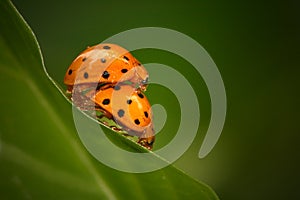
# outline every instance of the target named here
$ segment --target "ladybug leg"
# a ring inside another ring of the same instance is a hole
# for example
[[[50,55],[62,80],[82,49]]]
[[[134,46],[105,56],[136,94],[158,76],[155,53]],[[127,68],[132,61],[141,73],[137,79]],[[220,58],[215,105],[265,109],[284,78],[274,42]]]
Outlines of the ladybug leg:
[[[117,131],[115,132],[119,132],[123,131],[123,130],[115,126],[110,126],[112,130]]]
[[[119,128],[110,124],[105,120],[102,119],[105,118],[106,118],[110,120],[113,120],[113,117],[111,113],[110,113],[98,106],[98,107],[95,108],[97,114],[96,115],[98,121],[103,124],[115,131],[118,132],[123,130]]]
[[[100,119],[104,117],[108,118],[109,119],[113,119],[113,117],[111,113],[110,113],[98,106],[96,106],[95,109],[97,111],[99,111],[97,112],[101,114],[97,114],[97,117]]]

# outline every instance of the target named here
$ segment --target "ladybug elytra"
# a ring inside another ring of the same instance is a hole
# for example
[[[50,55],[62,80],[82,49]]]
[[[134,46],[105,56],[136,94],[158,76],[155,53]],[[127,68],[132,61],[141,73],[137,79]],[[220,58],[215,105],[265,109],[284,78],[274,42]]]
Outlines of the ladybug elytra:
[[[92,83],[104,83],[115,84],[119,82],[128,81],[135,85],[137,85],[143,89],[147,83],[148,79],[148,73],[138,60],[133,57],[127,50],[117,45],[113,44],[101,44],[89,47],[78,56],[75,59],[69,67],[65,75],[64,80],[64,84],[68,86],[68,90],[72,90],[73,85]]]

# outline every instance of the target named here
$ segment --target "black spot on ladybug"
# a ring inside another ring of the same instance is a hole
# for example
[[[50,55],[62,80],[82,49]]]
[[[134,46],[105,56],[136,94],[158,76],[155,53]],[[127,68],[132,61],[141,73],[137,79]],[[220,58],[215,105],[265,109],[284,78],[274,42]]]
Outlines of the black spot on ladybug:
[[[108,46],[104,46],[103,49],[110,49],[112,47]]]
[[[142,93],[138,93],[138,95],[140,98],[144,98],[144,95]]]
[[[129,70],[125,69],[122,69],[121,72],[123,73],[125,73]]]
[[[138,63],[139,66],[141,66],[141,63]]]
[[[102,76],[104,79],[108,79],[110,75],[107,71],[104,71],[102,75]]]
[[[122,88],[118,85],[116,85],[115,87],[114,85],[114,90],[116,90],[116,91],[121,89]]]
[[[104,63],[106,62],[106,59],[105,58],[101,58],[101,62]]]
[[[123,56],[124,59],[128,61],[129,61],[129,58],[125,56]]]
[[[145,110],[144,114],[147,119],[148,117],[148,112],[146,111]]]
[[[130,100],[129,98],[127,101],[127,104],[131,104],[132,102],[131,98]]]
[[[125,111],[122,109],[121,108],[118,112],[118,115],[120,118],[124,116]]]
[[[72,70],[71,68],[68,72],[68,75],[71,75],[73,71]]]
[[[86,61],[87,58],[85,56],[82,60],[83,62]]]
[[[103,105],[108,105],[110,103],[110,99],[104,99],[102,102]]]
[[[140,123],[139,119],[136,119],[134,120],[135,124],[139,125]]]
[[[88,79],[89,75],[86,71],[84,74],[84,78],[87,79]]]

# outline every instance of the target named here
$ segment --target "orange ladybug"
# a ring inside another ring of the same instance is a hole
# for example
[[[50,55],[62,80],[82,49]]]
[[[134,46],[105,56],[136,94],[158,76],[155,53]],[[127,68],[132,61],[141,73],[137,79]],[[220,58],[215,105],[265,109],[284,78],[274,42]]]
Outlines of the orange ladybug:
[[[119,124],[131,135],[136,135],[140,138],[138,142],[143,146],[151,150],[154,140],[154,135],[151,106],[146,96],[140,91],[130,85],[125,85],[119,84],[105,89],[101,89],[95,93],[91,99],[105,111],[107,117],[113,117],[115,121]]]
[[[67,87],[67,93],[75,105],[84,112],[88,112],[97,109],[101,111],[102,115],[109,119],[112,119],[131,135],[135,135],[139,138],[138,143],[151,150],[154,140],[154,134],[152,118],[152,112],[151,107],[146,97],[141,91],[145,91],[149,75],[145,68],[126,49],[114,44],[100,44],[88,48],[79,55],[68,68],[64,78],[64,83]],[[96,117],[102,124],[101,118]],[[113,125],[111,128],[115,128]]]
[[[136,87],[145,90],[148,79],[148,73],[138,60],[131,55],[127,50],[117,45],[113,44],[99,44],[94,46],[89,47],[80,54],[71,64],[66,72],[64,79],[64,83],[67,87],[69,92],[71,92],[74,85],[91,83],[108,84],[106,83],[115,84],[119,82],[129,81]]]

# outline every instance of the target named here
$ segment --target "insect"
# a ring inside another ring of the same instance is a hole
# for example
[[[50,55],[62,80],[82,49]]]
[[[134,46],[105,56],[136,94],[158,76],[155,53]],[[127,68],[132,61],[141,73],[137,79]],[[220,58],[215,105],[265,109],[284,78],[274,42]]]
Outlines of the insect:
[[[104,115],[108,118],[112,118],[119,124],[131,135],[135,135],[140,138],[138,142],[143,146],[151,150],[154,140],[154,134],[152,118],[152,113],[151,106],[147,98],[141,91],[136,89],[130,85],[125,85],[119,84],[102,90],[97,91],[91,98],[100,108],[104,110]]]
[[[64,83],[67,87],[69,92],[71,92],[74,85],[92,83],[103,84],[115,84],[121,82],[128,81],[136,87],[145,90],[149,75],[147,71],[137,59],[132,56],[132,54],[125,49],[117,45],[113,44],[99,44],[88,48],[78,55],[69,67],[66,72],[64,79]]]
[[[151,107],[147,98],[143,92],[145,92],[149,76],[147,71],[139,61],[135,58],[126,49],[114,44],[100,44],[88,48],[78,55],[68,68],[64,78],[64,83],[67,87],[67,93],[72,94],[71,98],[74,104],[80,109],[84,111],[88,111],[93,109],[101,111],[101,116],[97,116],[98,121],[104,123],[100,120],[104,117],[112,120],[122,127],[129,135],[138,136],[138,143],[151,150],[154,141],[153,118]]]

